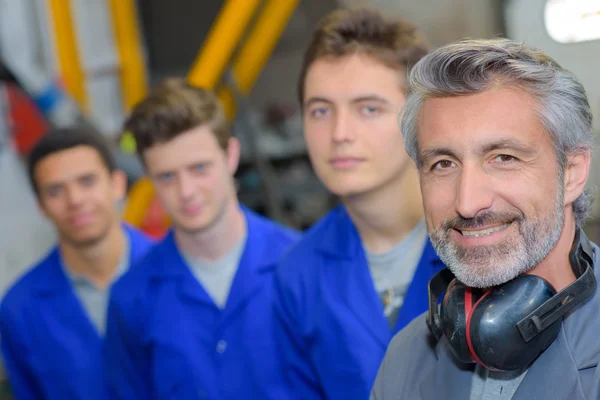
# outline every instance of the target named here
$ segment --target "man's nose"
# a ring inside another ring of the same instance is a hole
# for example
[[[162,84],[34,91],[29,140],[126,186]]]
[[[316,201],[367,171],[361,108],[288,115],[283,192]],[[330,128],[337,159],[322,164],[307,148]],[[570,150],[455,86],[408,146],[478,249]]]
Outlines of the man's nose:
[[[184,173],[177,176],[177,184],[178,194],[181,199],[184,200],[188,199],[192,197],[194,192],[194,186],[193,179],[189,176]]]
[[[342,109],[337,112],[335,116],[331,134],[333,142],[339,144],[347,142],[352,142],[355,136],[354,133],[354,125],[351,120],[351,116],[349,111]]]
[[[490,180],[486,173],[481,167],[473,165],[463,165],[458,181],[456,191],[456,196],[455,207],[458,214],[465,218],[473,218],[481,212],[491,208],[493,201],[493,191]]]

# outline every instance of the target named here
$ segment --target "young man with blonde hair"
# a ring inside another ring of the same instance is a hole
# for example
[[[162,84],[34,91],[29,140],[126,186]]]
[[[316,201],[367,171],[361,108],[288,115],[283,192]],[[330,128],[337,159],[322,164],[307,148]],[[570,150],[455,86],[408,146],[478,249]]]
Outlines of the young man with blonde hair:
[[[238,203],[234,179],[240,156],[240,142],[233,138],[222,107],[213,92],[194,87],[179,79],[169,79],[162,82],[134,109],[124,127],[135,136],[139,155],[173,226],[163,241],[114,286],[110,302],[107,341],[107,372],[111,398],[129,400],[168,398],[189,399],[281,399],[287,397],[273,335],[274,314],[272,308],[274,268],[279,257],[298,237],[298,233],[256,214]]]
[[[336,10],[327,16],[314,33],[306,53],[299,83],[299,94],[303,115],[305,136],[312,164],[318,176],[328,189],[340,198],[341,203],[314,226],[281,262],[277,272],[277,292],[276,309],[279,322],[278,340],[285,359],[286,377],[297,399],[366,399],[388,344],[394,334],[427,308],[427,281],[442,265],[427,238],[416,171],[404,149],[397,117],[405,101],[406,76],[411,66],[427,53],[428,48],[413,25],[404,21],[387,19],[376,11],[364,9]]]

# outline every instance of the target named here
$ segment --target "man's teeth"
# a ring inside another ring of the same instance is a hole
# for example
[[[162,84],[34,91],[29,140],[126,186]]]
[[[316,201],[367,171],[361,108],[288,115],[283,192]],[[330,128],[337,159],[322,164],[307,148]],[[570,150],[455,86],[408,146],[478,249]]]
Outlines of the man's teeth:
[[[470,231],[464,230],[460,232],[465,236],[473,237],[477,237],[481,236],[488,235],[494,232],[500,231],[506,228],[511,224],[508,223],[503,225],[494,227],[487,229],[475,231],[471,230]]]

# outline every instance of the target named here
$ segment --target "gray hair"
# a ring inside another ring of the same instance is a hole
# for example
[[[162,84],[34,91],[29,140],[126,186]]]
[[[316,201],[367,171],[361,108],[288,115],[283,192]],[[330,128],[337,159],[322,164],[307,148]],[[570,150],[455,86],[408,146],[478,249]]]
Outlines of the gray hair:
[[[506,39],[475,40],[469,39],[453,43],[434,50],[419,61],[411,70],[408,81],[409,91],[403,113],[401,124],[406,149],[410,157],[419,165],[417,133],[417,124],[420,110],[425,100],[431,98],[450,97],[478,93],[499,84],[515,86],[529,93],[536,99],[537,107],[536,111],[544,128],[551,136],[559,163],[561,176],[566,168],[568,154],[591,151],[594,141],[592,130],[592,115],[584,87],[576,77],[543,52],[527,45]],[[581,226],[587,217],[591,208],[592,199],[589,191],[585,191],[573,202],[573,209],[578,227]]]

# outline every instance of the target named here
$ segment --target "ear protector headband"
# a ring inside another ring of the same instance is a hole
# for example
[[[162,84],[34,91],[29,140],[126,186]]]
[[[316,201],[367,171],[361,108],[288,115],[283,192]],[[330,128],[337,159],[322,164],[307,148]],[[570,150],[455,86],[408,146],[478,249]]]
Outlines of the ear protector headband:
[[[457,280],[448,267],[440,271],[429,281],[429,309],[426,321],[429,329],[438,341],[445,334],[453,354],[464,363],[478,363],[491,370],[506,371],[519,370],[527,367],[555,340],[560,330],[563,316],[592,295],[596,289],[596,281],[593,268],[593,250],[589,241],[584,232],[578,229],[569,256],[570,264],[577,279],[558,293],[549,282],[537,276],[524,274],[504,284],[485,290],[468,287]],[[438,299],[445,292],[444,296],[438,313]]]

